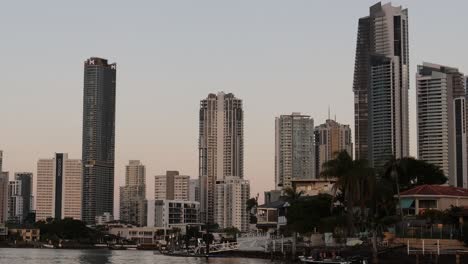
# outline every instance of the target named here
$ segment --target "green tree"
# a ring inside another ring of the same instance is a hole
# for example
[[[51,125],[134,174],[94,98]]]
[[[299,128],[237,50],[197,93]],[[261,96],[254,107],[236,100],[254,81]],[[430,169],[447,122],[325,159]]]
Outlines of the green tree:
[[[419,160],[412,157],[404,157],[406,158],[397,159],[393,158],[388,162],[383,172],[383,176],[392,179],[393,181],[397,180],[393,177],[398,176],[398,187],[402,190],[413,188],[414,186],[426,184],[442,184],[446,183],[448,179],[442,170],[437,166],[433,164],[427,162],[423,160]]]
[[[291,188],[286,188],[284,192],[285,197],[287,202],[288,202],[290,207],[295,206],[299,201],[303,194],[303,192],[302,191],[298,192]],[[297,242],[297,231],[294,229],[292,229],[293,240],[292,243],[292,256],[294,260],[296,256]],[[289,210],[289,209],[290,208],[286,209]],[[289,223],[289,218],[288,221]]]

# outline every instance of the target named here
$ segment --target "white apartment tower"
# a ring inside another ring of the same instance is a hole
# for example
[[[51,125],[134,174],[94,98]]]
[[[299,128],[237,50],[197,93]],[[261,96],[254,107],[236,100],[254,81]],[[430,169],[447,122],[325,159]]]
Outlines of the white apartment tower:
[[[314,121],[310,116],[297,113],[293,113],[290,115],[282,115],[275,120],[275,186],[277,190],[282,190],[286,188],[292,188],[291,180],[296,179],[311,179],[316,177],[314,167]]]
[[[200,104],[199,119],[199,169],[200,185],[201,221],[211,224],[215,223],[215,213],[216,203],[224,203],[224,201],[216,199],[216,182],[222,181],[227,177],[237,177],[241,180],[244,176],[243,171],[243,151],[244,147],[243,138],[243,115],[242,100],[237,98],[231,93],[226,94],[221,92],[217,94],[209,94],[206,99],[201,100]]]
[[[438,166],[442,169],[444,173],[449,179],[449,184],[458,187],[468,188],[467,155],[466,110],[464,76],[455,68],[429,63],[423,63],[423,65],[419,65],[416,78],[417,86],[417,117],[418,139],[418,158]]]
[[[60,219],[66,218],[81,219],[82,182],[82,164],[80,159],[69,159],[67,153],[56,153],[54,158],[50,159],[40,159],[37,164],[37,187],[36,210],[36,220],[45,220],[50,217]]]
[[[249,228],[249,215],[246,203],[250,196],[250,186],[249,181],[236,177],[227,177],[223,180],[217,181],[216,188],[216,196],[215,221],[221,229],[231,227],[235,227],[242,232],[247,232]]]
[[[324,163],[335,158],[337,153],[345,150],[353,158],[353,147],[351,131],[350,126],[346,125],[340,124],[334,120],[327,119],[325,123],[315,127],[315,175],[318,177],[322,171],[322,167]]]

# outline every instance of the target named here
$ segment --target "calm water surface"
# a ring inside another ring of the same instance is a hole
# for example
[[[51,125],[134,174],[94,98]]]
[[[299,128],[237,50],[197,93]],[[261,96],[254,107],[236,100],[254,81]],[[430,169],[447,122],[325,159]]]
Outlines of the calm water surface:
[[[272,263],[268,260],[232,258],[213,258],[209,259],[199,258],[192,258],[170,257],[159,255],[154,255],[152,251],[136,251],[132,250],[122,251],[98,250],[67,250],[45,249],[0,249],[0,264],[63,264],[67,263],[90,264],[156,264],[221,264],[261,264]]]

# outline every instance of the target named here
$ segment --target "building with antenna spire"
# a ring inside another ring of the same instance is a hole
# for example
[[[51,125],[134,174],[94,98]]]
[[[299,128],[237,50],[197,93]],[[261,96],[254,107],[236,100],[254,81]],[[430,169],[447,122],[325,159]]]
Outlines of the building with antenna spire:
[[[352,140],[351,129],[349,125],[339,124],[336,120],[332,120],[328,118],[325,123],[318,126],[314,128],[315,144],[315,163],[314,167],[316,176],[320,175],[324,163],[334,158],[338,152],[346,150],[351,157],[353,157],[353,145]]]

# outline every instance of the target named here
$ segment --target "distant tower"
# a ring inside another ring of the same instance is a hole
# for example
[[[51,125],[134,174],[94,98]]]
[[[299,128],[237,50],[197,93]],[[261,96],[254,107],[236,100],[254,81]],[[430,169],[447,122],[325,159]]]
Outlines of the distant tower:
[[[320,125],[316,127],[314,132],[315,136],[315,173],[317,176],[321,173],[323,164],[326,162],[335,158],[337,153],[346,150],[349,155],[353,158],[353,145],[352,140],[351,129],[349,125],[340,124],[334,120],[327,119],[325,123]]]
[[[15,174],[15,179],[9,183],[9,187],[8,194],[9,201],[8,218],[9,222],[13,222],[21,225],[28,215],[32,212],[33,208],[33,197],[32,193],[33,189],[33,173],[27,172],[20,172]]]
[[[409,73],[408,24],[408,11],[399,7],[393,7],[390,3],[383,5],[378,3],[370,8],[370,15],[359,20],[353,89],[355,96],[355,135],[356,159],[368,159],[371,166],[378,168],[384,165],[391,156],[398,158],[409,156],[409,131],[408,108]]]
[[[108,64],[107,60],[93,57],[85,61],[84,66],[84,83],[83,116],[82,151],[83,173],[83,190],[82,219],[88,224],[94,224],[97,216],[101,216],[105,213],[113,214],[114,196],[114,168],[115,136],[115,114],[116,92],[116,64]]]
[[[290,115],[282,115],[275,120],[275,187],[278,191],[287,188],[292,188],[291,180],[295,179],[310,179],[315,178],[314,161],[314,124],[313,120],[310,116],[297,113],[293,113]]]
[[[464,82],[464,76],[455,68],[435,64],[423,63],[423,65],[419,65],[416,79],[417,83],[417,112],[418,142],[418,158],[438,166],[442,169],[444,173],[449,179],[449,184],[458,187],[468,188],[466,115],[466,100]]]
[[[8,191],[9,177],[7,172],[2,172],[3,166],[3,152],[4,151],[0,150],[0,224],[4,224],[7,220],[8,214]]]
[[[147,218],[146,213],[146,173],[145,166],[138,160],[130,160],[126,168],[125,186],[120,187],[120,220],[142,226],[146,226],[146,222]]]
[[[209,94],[208,97],[200,101],[199,124],[199,163],[201,215],[202,221],[211,224],[215,222],[215,202],[216,181],[223,180],[227,177],[231,176],[243,178],[243,152],[244,148],[243,143],[243,115],[242,100],[237,98],[231,93],[226,94],[222,92],[216,94]]]

